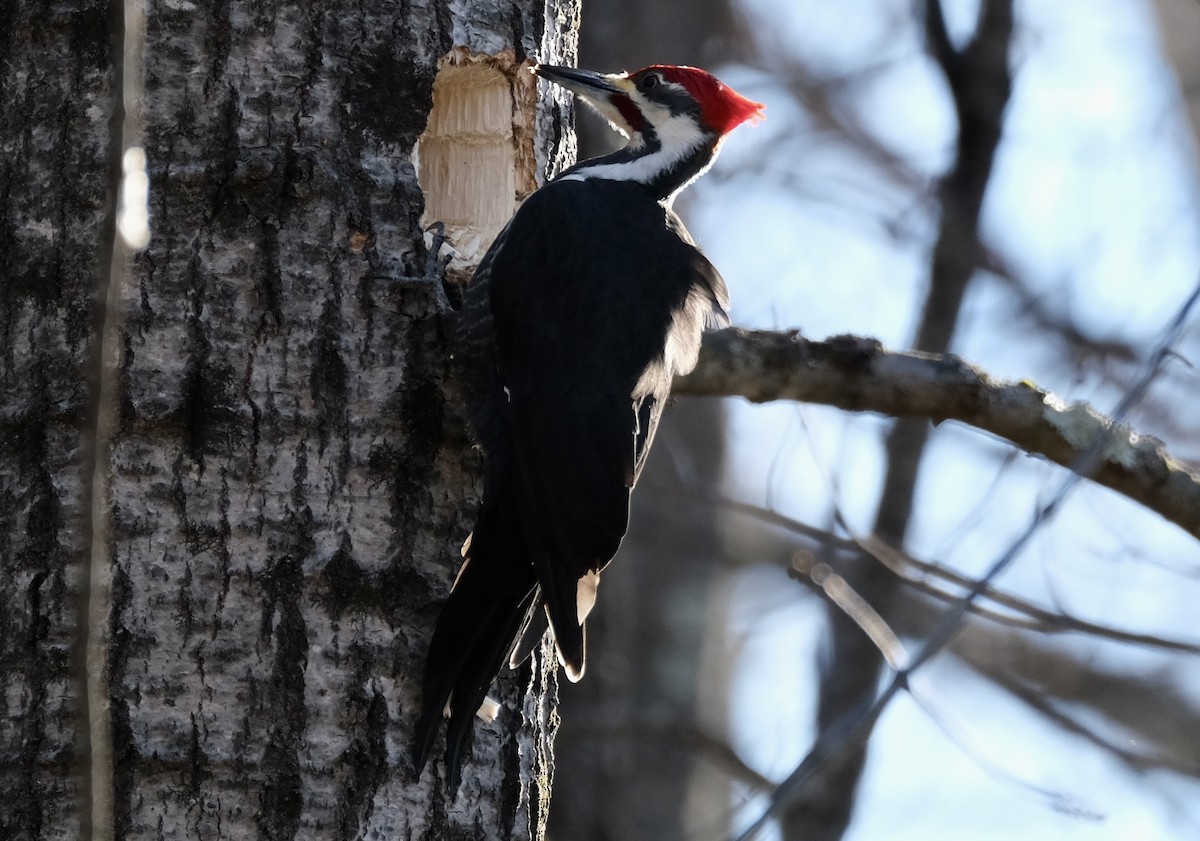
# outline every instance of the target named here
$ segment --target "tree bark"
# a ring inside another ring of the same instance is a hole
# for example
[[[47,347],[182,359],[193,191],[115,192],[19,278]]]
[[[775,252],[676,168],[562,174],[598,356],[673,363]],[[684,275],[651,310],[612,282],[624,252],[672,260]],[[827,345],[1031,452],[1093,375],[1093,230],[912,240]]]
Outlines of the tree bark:
[[[438,766],[413,783],[407,757],[427,636],[454,575],[477,495],[478,460],[449,380],[447,296],[438,255],[425,246],[414,146],[426,126],[439,70],[454,62],[483,62],[512,94],[512,157],[543,175],[573,151],[561,106],[536,102],[526,67],[534,60],[570,61],[579,9],[571,2],[385,3],[150,4],[146,7],[142,132],[151,183],[152,242],[130,260],[106,322],[119,352],[108,393],[89,390],[98,369],[114,192],[107,177],[119,155],[119,43],[109,36],[120,4],[81,1],[42,9],[12,4],[0,13],[5,62],[1,184],[5,212],[0,234],[3,451],[0,455],[3,710],[1,786],[17,795],[0,803],[0,836],[19,838],[284,838],[303,837],[540,838],[546,822],[555,685],[553,660],[500,680],[501,718],[477,729],[475,755],[457,799],[446,796]],[[99,453],[101,521],[109,527],[101,552],[89,553],[88,452]],[[89,711],[99,760],[109,749],[112,766],[87,769]],[[98,440],[97,423],[113,418],[112,440]],[[87,686],[99,687],[102,703],[86,710]],[[101,662],[84,666],[90,636]],[[98,626],[83,627],[89,601]]]
[[[446,340],[455,290],[443,284],[438,252],[426,246],[414,149],[434,101],[439,71],[480,65],[512,96],[510,142],[525,191],[574,155],[562,96],[538,103],[522,66],[535,58],[571,64],[578,5],[570,0],[403,4],[375,0],[298,8],[286,3],[149,4],[142,138],[150,163],[153,240],[127,264],[112,248],[122,115],[118,0],[25,1],[0,7],[0,344],[0,766],[0,838],[540,838],[546,823],[556,689],[553,658],[499,683],[504,709],[496,725],[478,725],[475,755],[458,799],[446,798],[438,767],[412,784],[406,762],[425,645],[470,525],[478,464],[450,382]],[[1195,474],[1171,469],[1169,478],[1194,491]],[[111,266],[128,272],[109,286]],[[865,376],[888,357],[872,355]]]

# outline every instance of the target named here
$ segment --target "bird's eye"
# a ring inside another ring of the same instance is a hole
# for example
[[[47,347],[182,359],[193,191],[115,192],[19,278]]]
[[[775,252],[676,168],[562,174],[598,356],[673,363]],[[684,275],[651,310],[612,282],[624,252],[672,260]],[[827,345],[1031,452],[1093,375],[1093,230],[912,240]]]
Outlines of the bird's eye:
[[[641,78],[640,84],[641,90],[650,90],[658,86],[662,83],[662,78],[656,73],[650,73]]]

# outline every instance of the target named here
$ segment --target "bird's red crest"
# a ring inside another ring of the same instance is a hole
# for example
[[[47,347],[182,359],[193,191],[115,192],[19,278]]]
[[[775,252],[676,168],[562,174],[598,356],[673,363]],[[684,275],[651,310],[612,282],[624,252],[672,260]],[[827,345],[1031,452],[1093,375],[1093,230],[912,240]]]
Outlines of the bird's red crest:
[[[748,99],[724,84],[708,72],[698,68],[686,66],[652,65],[637,72],[656,71],[669,81],[684,85],[700,104],[703,119],[715,130],[723,135],[747,120],[759,121],[763,118],[764,105]]]

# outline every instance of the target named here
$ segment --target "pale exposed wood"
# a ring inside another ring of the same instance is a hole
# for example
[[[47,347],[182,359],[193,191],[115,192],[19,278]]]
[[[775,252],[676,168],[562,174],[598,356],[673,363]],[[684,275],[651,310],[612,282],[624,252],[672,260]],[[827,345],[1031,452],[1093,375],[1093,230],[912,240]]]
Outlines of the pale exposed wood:
[[[523,198],[536,184],[535,157],[532,153],[533,137],[527,130],[518,130],[516,115],[521,114],[521,128],[533,122],[526,116],[536,105],[527,95],[533,61],[517,62],[511,49],[499,55],[478,54],[458,46],[439,61],[433,88],[433,108],[413,156],[426,202],[422,223],[442,222],[449,242],[450,268],[464,282]]]

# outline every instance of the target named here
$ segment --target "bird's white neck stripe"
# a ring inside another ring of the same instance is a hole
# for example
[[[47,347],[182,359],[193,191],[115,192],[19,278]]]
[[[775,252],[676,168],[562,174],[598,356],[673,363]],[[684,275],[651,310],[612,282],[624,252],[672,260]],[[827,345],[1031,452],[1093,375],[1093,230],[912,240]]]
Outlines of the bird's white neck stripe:
[[[574,180],[581,181],[592,178],[636,181],[642,183],[649,183],[664,172],[668,170],[693,151],[665,148],[661,148],[655,152],[629,160],[613,163],[600,163],[590,166],[584,166],[575,172],[563,177],[563,180]]]
[[[654,126],[659,146],[655,151],[623,161],[585,165],[568,175],[563,176],[562,180],[584,181],[591,178],[630,181],[649,184],[690,156],[708,139],[693,119],[684,115],[677,115],[662,120]],[[645,142],[636,134],[627,148],[634,151]],[[669,206],[674,196],[694,178],[680,185],[665,202]]]

